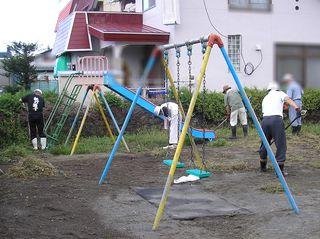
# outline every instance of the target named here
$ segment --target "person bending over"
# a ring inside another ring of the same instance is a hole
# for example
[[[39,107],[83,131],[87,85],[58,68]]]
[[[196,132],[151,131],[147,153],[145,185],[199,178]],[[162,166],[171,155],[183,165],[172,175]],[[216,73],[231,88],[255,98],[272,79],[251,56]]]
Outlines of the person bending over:
[[[291,100],[287,94],[281,91],[278,84],[274,82],[270,82],[268,86],[268,94],[264,98],[262,102],[262,114],[263,112],[262,127],[263,131],[270,145],[273,138],[276,146],[276,154],[275,156],[278,164],[284,176],[287,174],[284,171],[284,165],[286,158],[286,151],[287,149],[285,128],[283,120],[283,107],[285,102],[295,109],[297,116],[302,114],[299,106],[292,100]],[[263,173],[267,171],[267,152],[262,142],[259,150],[260,160],[260,169]]]
[[[46,146],[46,136],[43,131],[44,125],[43,108],[45,107],[45,103],[43,98],[42,96],[42,92],[40,89],[36,89],[32,94],[27,95],[20,99],[20,101],[26,104],[27,104],[29,129],[30,137],[34,150],[38,150],[38,145],[37,132],[39,136],[41,144],[41,149],[45,150]]]
[[[229,117],[231,128],[232,134],[230,138],[231,139],[235,139],[237,138],[236,133],[236,129],[238,120],[238,116],[241,124],[242,124],[244,136],[246,137],[248,133],[247,117],[246,110],[242,101],[242,99],[238,91],[236,90],[231,89],[230,85],[225,85],[223,88],[223,93],[225,94],[224,99],[224,103],[226,108],[227,114],[228,119]]]
[[[181,122],[181,116],[179,113],[179,109],[177,104],[172,102],[168,102],[158,106],[156,106],[154,110],[154,114],[157,116],[164,116],[168,122],[169,124],[169,145],[165,147],[162,148],[166,149],[171,148],[175,148],[177,145],[179,137],[179,126]]]

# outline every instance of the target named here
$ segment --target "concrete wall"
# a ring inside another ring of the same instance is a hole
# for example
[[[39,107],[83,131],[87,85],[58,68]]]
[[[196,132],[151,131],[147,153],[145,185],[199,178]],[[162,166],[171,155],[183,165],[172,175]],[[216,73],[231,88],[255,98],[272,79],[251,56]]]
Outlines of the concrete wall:
[[[251,62],[255,65],[259,62],[260,57],[259,53],[254,49],[258,43],[262,46],[263,60],[262,64],[259,69],[250,76],[245,75],[243,72],[238,73],[245,86],[251,87],[255,86],[261,88],[265,87],[269,81],[274,80],[276,75],[275,62],[275,46],[277,43],[298,44],[305,44],[320,45],[320,27],[317,26],[320,21],[320,1],[316,0],[300,1],[300,3],[290,0],[273,0],[273,8],[270,12],[244,11],[230,10],[228,6],[228,0],[206,0],[210,15],[214,24],[224,35],[241,34],[243,41],[243,54],[246,61]],[[180,0],[181,24],[172,26],[166,26],[162,24],[162,0],[157,0],[157,6],[149,10],[144,13],[144,23],[171,32],[170,42],[182,42],[215,32],[209,24],[202,1],[198,0]],[[233,85],[232,77],[227,68],[217,47],[214,48],[207,70],[207,84],[210,89],[220,90],[224,84],[229,84]],[[201,57],[200,48],[194,49],[192,70],[196,75],[199,71],[201,62]],[[185,80],[187,77],[187,71],[186,54],[184,50],[182,54],[184,62],[181,67],[181,75]],[[174,53],[170,52],[170,66],[175,76]],[[296,11],[294,7],[297,3],[300,7],[300,11]],[[223,38],[226,46],[227,40]],[[241,67],[243,70],[243,64],[241,61]],[[140,0],[136,3],[138,4],[142,1]]]

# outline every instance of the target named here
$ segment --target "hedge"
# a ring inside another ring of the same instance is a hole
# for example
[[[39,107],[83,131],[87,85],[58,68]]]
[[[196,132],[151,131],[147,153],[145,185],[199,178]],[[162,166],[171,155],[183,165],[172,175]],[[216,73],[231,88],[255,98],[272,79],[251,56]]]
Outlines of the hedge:
[[[28,139],[28,134],[26,122],[26,112],[19,101],[20,98],[30,92],[23,91],[13,94],[7,93],[0,95],[0,148],[13,144],[25,143]],[[205,118],[209,126],[220,122],[225,118],[224,95],[220,92],[213,92],[215,91],[205,93],[205,110],[204,112]],[[304,121],[319,123],[320,113],[320,89],[306,89],[303,98],[303,107],[309,111]],[[106,94],[107,101],[114,110],[114,114],[121,123],[130,104],[115,94]],[[255,110],[258,117],[262,117],[261,107],[262,99],[267,93],[263,90],[254,89],[245,89],[251,100],[252,105]],[[147,124],[154,124],[158,123],[151,117],[141,117],[142,111],[135,114],[136,119],[131,119],[131,123],[136,129],[141,123],[141,127]],[[194,112],[193,118],[195,119],[195,124],[201,121],[202,115],[202,102],[203,94],[201,93],[198,98]],[[185,111],[187,111],[191,97],[191,95],[187,88],[182,88],[180,92],[181,100]],[[52,92],[44,92],[44,97],[49,110],[57,99],[57,95]],[[88,131],[93,130],[93,127],[88,127]],[[94,127],[98,127],[93,119]],[[99,130],[104,132],[104,129]],[[169,96],[173,99],[172,95]]]

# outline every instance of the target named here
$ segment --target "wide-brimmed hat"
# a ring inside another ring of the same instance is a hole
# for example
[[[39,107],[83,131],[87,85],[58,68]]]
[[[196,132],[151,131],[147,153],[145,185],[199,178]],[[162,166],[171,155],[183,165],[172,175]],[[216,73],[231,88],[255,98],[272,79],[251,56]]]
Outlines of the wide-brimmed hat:
[[[232,88],[228,85],[224,85],[226,86],[223,86],[223,93],[226,93],[227,89],[228,90]]]

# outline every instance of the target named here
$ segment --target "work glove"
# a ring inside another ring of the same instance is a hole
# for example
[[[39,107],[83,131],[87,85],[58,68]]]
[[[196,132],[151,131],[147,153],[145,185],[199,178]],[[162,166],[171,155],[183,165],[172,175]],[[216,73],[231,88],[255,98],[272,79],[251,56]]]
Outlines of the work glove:
[[[297,118],[301,117],[301,109],[299,107],[295,109],[296,111],[296,116]]]

